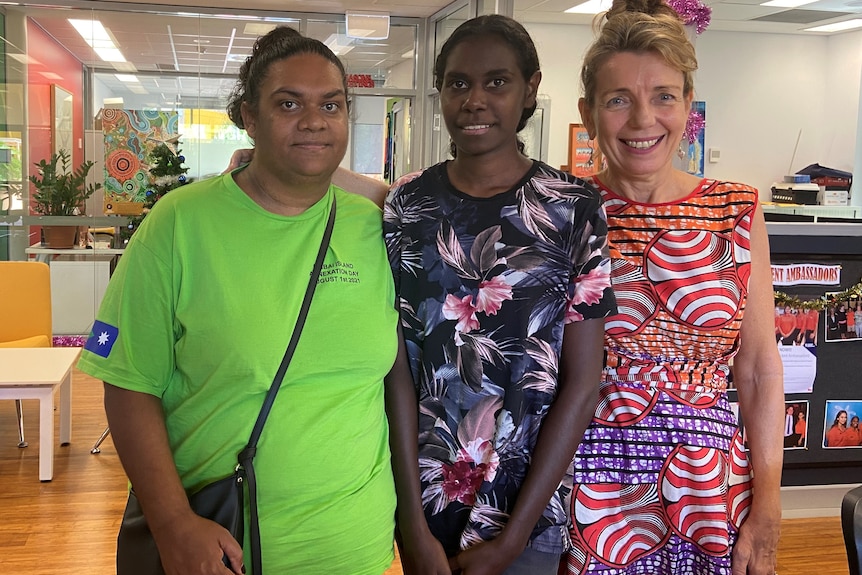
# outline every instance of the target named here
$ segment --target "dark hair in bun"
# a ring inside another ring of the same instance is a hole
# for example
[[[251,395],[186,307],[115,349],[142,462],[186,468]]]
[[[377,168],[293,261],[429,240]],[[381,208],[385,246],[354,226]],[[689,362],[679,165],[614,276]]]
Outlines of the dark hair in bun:
[[[226,110],[230,118],[238,128],[245,129],[241,113],[241,108],[243,101],[255,111],[260,99],[259,90],[267,76],[270,66],[275,62],[300,54],[314,54],[319,55],[330,61],[339,71],[343,79],[345,94],[348,92],[345,68],[337,56],[324,44],[317,40],[303,36],[295,29],[280,25],[256,40],[251,54],[241,66],[238,79],[232,92]]]

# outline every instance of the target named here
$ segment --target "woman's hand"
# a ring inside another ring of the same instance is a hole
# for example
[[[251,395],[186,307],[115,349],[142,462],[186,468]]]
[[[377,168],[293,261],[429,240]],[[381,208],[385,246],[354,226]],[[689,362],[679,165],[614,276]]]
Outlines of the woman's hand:
[[[158,534],[154,534],[166,575],[241,575],[245,572],[242,548],[226,529],[211,520],[192,514],[187,518],[173,523],[170,528],[161,530]],[[231,567],[226,567],[223,561],[226,554]]]
[[[422,536],[414,534],[411,538],[404,537],[400,551],[400,556],[404,575],[451,575],[452,571],[449,566],[449,562],[441,543],[427,530]]]
[[[780,505],[775,509],[756,511],[753,507],[749,516],[740,529],[738,537],[733,549],[732,560],[732,575],[774,575],[776,571],[777,549],[779,537],[781,516]]]
[[[253,147],[248,149],[238,149],[234,151],[230,159],[227,168],[221,173],[228,173],[241,166],[250,163],[254,156],[254,151]]]
[[[450,559],[450,566],[453,573],[460,573],[460,575],[498,575],[504,572],[524,550],[505,543],[502,537],[498,537],[493,540],[479,543],[462,552]]]

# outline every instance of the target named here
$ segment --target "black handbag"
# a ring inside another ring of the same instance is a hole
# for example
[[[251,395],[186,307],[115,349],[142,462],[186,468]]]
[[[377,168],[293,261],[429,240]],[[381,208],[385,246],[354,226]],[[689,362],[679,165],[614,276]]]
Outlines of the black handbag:
[[[233,474],[208,484],[188,497],[190,506],[196,514],[214,521],[229,531],[242,546],[244,537],[243,485],[247,485],[249,490],[250,536],[253,575],[262,575],[259,523],[257,511],[257,488],[253,465],[253,460],[263,427],[281,384],[301,334],[334,226],[336,207],[334,194],[331,207],[321,243],[294,329],[283,358],[268,392],[254,426],[247,446],[238,454],[238,463]],[[158,550],[133,489],[131,489],[117,539],[116,575],[165,575]],[[227,556],[222,559],[227,564]]]

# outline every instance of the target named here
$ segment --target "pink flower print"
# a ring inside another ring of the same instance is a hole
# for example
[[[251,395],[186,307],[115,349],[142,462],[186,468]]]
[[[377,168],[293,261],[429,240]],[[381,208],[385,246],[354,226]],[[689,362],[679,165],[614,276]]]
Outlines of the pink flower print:
[[[566,312],[564,323],[567,323],[565,324],[581,321],[584,319],[583,315],[577,311],[575,309],[573,306],[569,306]]]
[[[593,305],[600,302],[604,290],[610,286],[610,275],[600,267],[592,269],[586,276],[580,276],[575,279],[575,287],[573,296],[571,300],[571,305],[577,305],[583,303],[589,305]]]
[[[472,295],[467,295],[460,299],[456,295],[448,294],[444,303],[442,310],[445,318],[451,320],[458,320],[456,327],[456,331],[466,333],[479,328],[479,323],[475,313],[476,309],[472,303]]]
[[[482,281],[479,285],[479,289],[477,298],[476,311],[485,313],[488,315],[496,315],[502,305],[502,301],[512,300],[512,288],[499,275],[488,281]]]
[[[496,475],[496,471],[499,466],[499,457],[490,440],[479,438],[469,442],[466,446],[460,450],[458,460],[462,459],[477,464],[477,469],[483,470],[483,479],[486,481],[493,481]]]
[[[474,505],[476,493],[483,481],[483,470],[474,467],[467,461],[460,460],[452,464],[443,464],[441,469],[443,477],[442,489],[448,499],[458,501],[466,505]]]

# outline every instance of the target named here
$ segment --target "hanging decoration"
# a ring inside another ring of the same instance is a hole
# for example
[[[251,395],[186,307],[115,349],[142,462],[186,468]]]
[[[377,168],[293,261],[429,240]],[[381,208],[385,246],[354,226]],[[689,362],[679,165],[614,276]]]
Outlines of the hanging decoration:
[[[782,307],[786,305],[796,309],[801,309],[822,311],[836,302],[854,299],[862,300],[862,278],[860,281],[843,292],[831,293],[827,296],[812,300],[802,300],[795,296],[791,296],[779,291],[774,291],[774,300],[777,305]]]
[[[679,14],[685,25],[694,27],[698,35],[702,33],[709,25],[711,18],[711,8],[705,5],[698,0],[666,0],[668,5],[674,9]]]
[[[693,107],[689,114],[689,116],[685,126],[684,137],[691,145],[698,141],[705,128],[705,119],[702,113]]]

